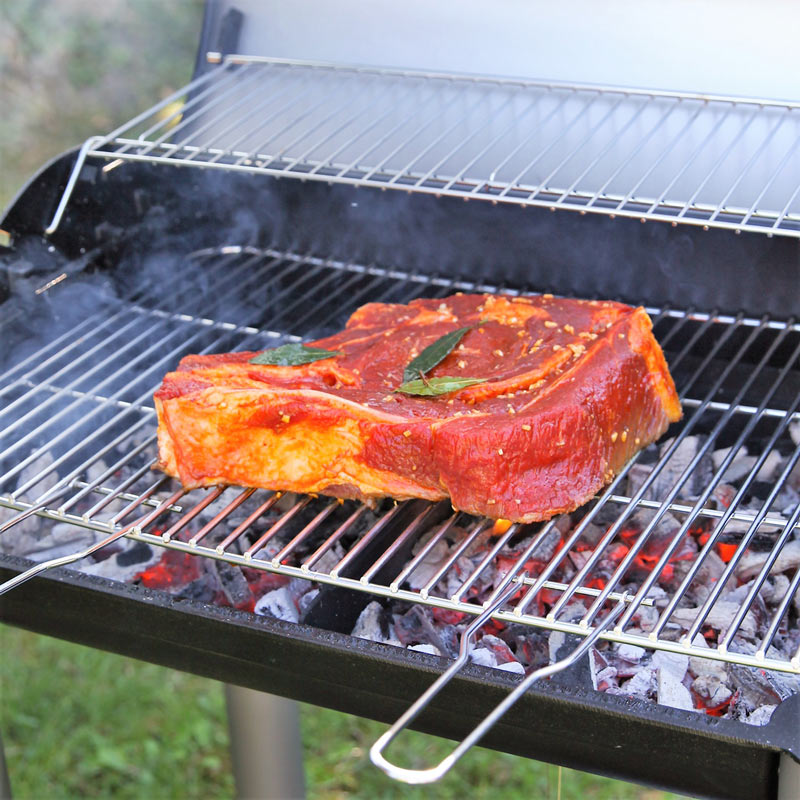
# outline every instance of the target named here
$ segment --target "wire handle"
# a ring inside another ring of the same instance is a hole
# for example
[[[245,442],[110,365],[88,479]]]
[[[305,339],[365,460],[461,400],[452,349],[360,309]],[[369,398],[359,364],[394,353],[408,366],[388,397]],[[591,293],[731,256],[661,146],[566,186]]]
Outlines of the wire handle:
[[[143,527],[151,522],[159,516],[171,505],[186,493],[181,488],[170,497],[163,501],[154,509],[139,519],[129,524],[102,540],[80,551],[39,563],[5,582],[0,585],[0,596],[43,572],[53,568],[66,565],[82,559],[122,538],[134,528]]]
[[[500,595],[498,599],[478,616],[462,634],[458,656],[453,663],[405,713],[370,748],[370,760],[391,778],[409,784],[425,784],[435,782],[445,775],[465,753],[485,735],[488,731],[529,688],[535,681],[558,673],[578,660],[619,615],[625,606],[625,600],[621,599],[603,621],[589,633],[570,655],[552,664],[532,672],[466,736],[460,744],[435,766],[420,770],[403,768],[389,762],[382,753],[385,749],[419,714],[452,678],[458,673],[468,660],[472,637],[477,630],[519,587],[515,582],[510,589]]]

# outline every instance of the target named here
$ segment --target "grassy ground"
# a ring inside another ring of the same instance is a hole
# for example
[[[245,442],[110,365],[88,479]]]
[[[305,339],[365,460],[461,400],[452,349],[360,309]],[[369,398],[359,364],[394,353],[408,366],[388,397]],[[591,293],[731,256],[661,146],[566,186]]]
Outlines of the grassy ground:
[[[125,800],[172,798],[230,798],[234,795],[222,687],[218,683],[0,625],[0,723],[15,799],[24,800],[67,798],[111,798]],[[302,723],[308,796],[316,800],[418,798],[558,798],[558,771],[555,767],[478,748],[473,749],[447,778],[433,787],[409,788],[393,783],[369,763],[366,751],[385,726],[333,711],[302,706]],[[564,769],[560,778],[562,800],[665,800],[671,795]],[[450,744],[414,733],[403,739],[397,758],[422,767]]]

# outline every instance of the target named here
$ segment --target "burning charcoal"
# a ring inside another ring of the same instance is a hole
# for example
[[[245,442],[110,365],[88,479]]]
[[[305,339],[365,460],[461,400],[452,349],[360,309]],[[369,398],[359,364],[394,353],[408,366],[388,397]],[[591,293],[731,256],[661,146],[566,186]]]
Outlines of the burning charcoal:
[[[407,582],[410,588],[414,590],[418,590],[425,586],[435,574],[445,561],[449,555],[451,548],[446,540],[443,539],[438,541],[435,545],[418,566],[407,578]]]
[[[496,667],[498,666],[496,658],[493,652],[483,647],[477,647],[472,649],[469,656],[471,662],[487,667]]]
[[[33,515],[22,523],[32,521],[39,529],[31,533],[18,531],[16,525],[0,536],[0,544],[6,552],[27,557],[36,562],[40,562],[78,552],[92,545],[101,537],[100,533],[63,523],[54,524],[49,531],[41,530],[42,518]]]
[[[739,480],[749,473],[756,461],[758,457],[749,455],[746,448],[740,448],[723,474],[723,480],[730,484]],[[714,451],[711,456],[714,470],[718,470],[723,461],[731,451],[730,447]]]
[[[550,561],[553,557],[562,540],[562,532],[558,526],[552,526],[545,534],[536,534],[541,537],[533,553],[532,557],[538,561]],[[568,518],[562,515],[561,519],[569,521]],[[527,545],[530,539],[523,544]],[[522,548],[516,548],[521,552]]]
[[[651,663],[652,667],[669,673],[678,681],[682,681],[688,669],[689,663],[689,657],[683,654],[660,651],[656,651],[653,656]]]
[[[637,493],[652,471],[652,466],[639,463],[635,463],[630,469],[628,473],[628,494],[631,498]]]
[[[773,505],[782,515],[787,518],[791,516],[800,500],[800,493],[793,488],[787,483],[781,489],[775,499]]]
[[[209,568],[219,587],[232,607],[237,607],[247,602],[253,597],[246,579],[238,566],[222,561],[211,560]]]
[[[36,458],[21,471],[17,485],[18,489],[25,485],[37,475],[49,469],[55,461],[49,451],[46,451]],[[26,492],[26,496],[37,497],[52,489],[58,481],[57,470],[52,470]]]
[[[592,671],[592,681],[594,690],[604,691],[612,686],[617,686],[616,678],[617,676],[617,671],[615,667],[611,666],[608,666],[598,672]]]
[[[775,480],[777,476],[778,469],[783,459],[778,451],[773,449],[768,454],[764,462],[756,475],[756,480],[769,483]]]
[[[691,685],[691,689],[703,700],[704,705],[710,708],[718,707],[730,701],[733,693],[731,689],[727,687],[719,677],[712,675],[702,675],[694,679]]]
[[[371,641],[401,646],[401,642],[394,635],[391,615],[378,601],[371,601],[362,611],[357,620],[352,632],[353,636]]]
[[[757,708],[750,714],[747,717],[745,721],[749,724],[759,726],[765,725],[770,721],[772,714],[778,706],[776,705],[765,705]]]
[[[766,580],[761,588],[759,593],[765,602],[777,604],[785,597],[789,590],[790,584],[789,578],[783,574],[779,574],[770,577]]]
[[[631,696],[643,699],[650,699],[655,696],[656,688],[656,671],[646,666],[640,669],[633,677],[620,687],[621,693]]]
[[[428,643],[434,645],[442,654],[452,656],[458,649],[458,638],[454,625],[436,626],[430,617],[431,613],[429,609],[414,605],[409,611],[404,614],[394,616],[394,631],[401,644],[406,646],[413,643]]]
[[[752,709],[760,706],[779,703],[792,693],[792,687],[784,681],[766,670],[747,667],[740,665],[730,665],[730,673],[733,686],[740,690],[743,698]]]
[[[301,596],[297,601],[300,620],[304,619],[312,605],[318,596],[320,591],[319,588],[313,588]]]
[[[254,612],[259,615],[267,616],[291,622],[299,622],[299,617],[298,610],[286,587],[281,587],[267,593],[257,601],[254,608]]]
[[[675,485],[683,471],[697,454],[702,444],[702,439],[698,436],[687,436],[680,443],[675,451],[666,463],[648,491],[649,499],[658,500],[663,500]],[[709,483],[713,473],[713,464],[710,456],[706,455],[699,462],[682,486],[681,493],[684,497],[691,498],[697,497]],[[674,440],[670,439],[661,444],[660,451],[662,458]]]
[[[644,648],[628,644],[619,644],[614,651],[619,658],[632,663],[639,663],[646,653]]]
[[[74,567],[85,573],[123,582],[131,582],[143,571],[159,563],[162,557],[163,553],[138,542],[135,547],[117,554],[100,562],[90,562],[89,558],[76,563]],[[145,554],[145,549],[138,549],[140,545],[149,551],[149,556],[142,560],[138,559]],[[135,561],[131,562],[129,554],[136,551],[137,555]]]
[[[739,603],[728,600],[718,600],[711,608],[705,620],[705,624],[710,626],[718,631],[720,635],[724,635],[734,618],[740,607]],[[699,608],[679,608],[672,614],[671,621],[679,624],[686,630],[696,618],[700,610]],[[748,638],[752,638],[756,635],[757,624],[752,611],[748,611],[739,628],[739,633]]]
[[[407,649],[425,653],[439,656],[441,655],[440,651],[434,646],[430,644],[425,643],[421,644],[411,645]]]
[[[502,639],[490,634],[485,634],[480,641],[481,646],[491,651],[494,655],[498,664],[502,664],[512,662],[517,660],[507,644]]]
[[[521,663],[514,661],[511,662],[499,663],[496,668],[505,671],[521,675],[525,674],[525,668]]]
[[[711,498],[715,507],[719,510],[723,510],[729,507],[737,492],[735,487],[728,483],[719,483],[713,490]]]
[[[713,586],[723,573],[725,568],[725,564],[719,556],[716,551],[712,550],[708,552],[699,568],[695,581],[701,586],[705,588]]]
[[[313,564],[313,570],[322,574],[329,574],[332,569],[344,558],[345,553],[341,544],[338,541]]]
[[[800,539],[786,543],[781,550],[769,574],[786,572],[797,569],[800,565]],[[756,576],[767,560],[769,553],[748,551],[742,558],[736,569],[736,575],[744,581]]]
[[[204,603],[212,603],[216,593],[216,589],[211,580],[206,573],[199,577],[185,584],[172,594],[177,599],[194,601]]]
[[[675,708],[693,710],[694,706],[690,692],[682,682],[688,667],[688,656],[659,651],[654,654],[652,663],[658,672],[658,702]]]
[[[155,555],[152,547],[143,542],[135,542],[132,547],[118,554],[116,557],[117,564],[122,567],[147,564],[153,561]]]
[[[692,674],[697,677],[710,677],[722,682],[727,681],[727,669],[725,664],[714,659],[698,657],[689,657],[689,669]],[[694,637],[693,644],[696,647],[708,649],[708,645],[705,638],[699,634]]]

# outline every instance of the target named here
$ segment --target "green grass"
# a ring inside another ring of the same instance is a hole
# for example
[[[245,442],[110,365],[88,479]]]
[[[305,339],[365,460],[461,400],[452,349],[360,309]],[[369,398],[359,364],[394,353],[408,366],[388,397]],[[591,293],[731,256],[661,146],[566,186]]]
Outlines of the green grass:
[[[163,798],[229,798],[234,797],[222,687],[219,683],[0,625],[0,722],[15,799],[68,798],[158,799]],[[315,800],[415,798],[557,798],[558,768],[476,747],[468,753],[451,774],[433,787],[411,788],[395,784],[369,763],[366,751],[386,726],[313,706],[301,707],[308,797]],[[560,796],[564,800],[665,800],[671,795],[564,769]],[[392,755],[405,765],[426,766],[451,747],[452,743],[411,732],[399,741]]]

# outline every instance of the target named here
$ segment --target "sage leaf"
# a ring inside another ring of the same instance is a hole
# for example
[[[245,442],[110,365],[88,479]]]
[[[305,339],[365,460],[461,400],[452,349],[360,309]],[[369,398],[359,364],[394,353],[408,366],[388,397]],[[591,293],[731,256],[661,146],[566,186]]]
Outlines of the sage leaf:
[[[485,383],[487,379],[479,378],[463,378],[452,376],[445,376],[426,379],[418,379],[405,382],[394,391],[406,394],[420,396],[437,396],[451,393],[476,384]]]
[[[308,347],[299,343],[290,343],[277,348],[265,350],[250,359],[248,363],[261,365],[293,366],[306,364],[333,357],[343,355],[341,351],[331,351],[319,348]]]
[[[473,326],[468,326],[450,332],[442,336],[426,348],[405,367],[403,378],[404,384],[415,381],[435,367],[453,350],[463,337]]]

